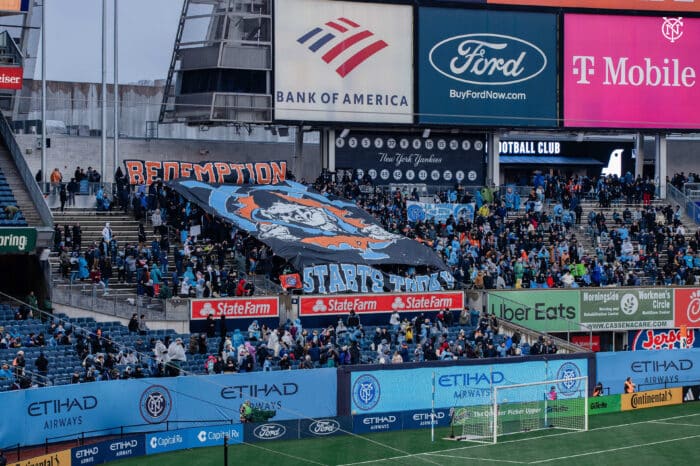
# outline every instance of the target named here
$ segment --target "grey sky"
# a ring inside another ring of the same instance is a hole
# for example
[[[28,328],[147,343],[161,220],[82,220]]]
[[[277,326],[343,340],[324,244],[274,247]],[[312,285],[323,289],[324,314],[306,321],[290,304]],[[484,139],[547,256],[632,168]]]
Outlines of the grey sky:
[[[182,6],[182,0],[117,0],[119,8],[119,81],[123,84],[145,79],[163,79],[167,76],[178,22]],[[45,0],[47,5],[47,76],[49,80],[84,82],[101,82],[101,0]],[[114,0],[108,0],[108,82],[112,82],[113,40],[113,10]],[[37,79],[41,69],[37,66]]]

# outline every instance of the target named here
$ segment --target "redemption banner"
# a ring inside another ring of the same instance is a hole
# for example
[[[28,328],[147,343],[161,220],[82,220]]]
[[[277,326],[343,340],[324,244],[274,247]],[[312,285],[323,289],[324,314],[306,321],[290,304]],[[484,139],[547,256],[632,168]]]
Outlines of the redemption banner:
[[[533,127],[557,127],[557,18],[555,14],[545,13],[495,11],[471,9],[467,10],[434,8],[419,8],[419,55],[418,59],[419,93],[419,122],[425,124]]]
[[[354,122],[413,123],[413,8],[409,5],[397,5],[318,0],[276,0],[275,5],[274,38],[274,96],[275,116],[276,120]]]
[[[444,203],[435,204],[413,201],[407,201],[406,206],[407,222],[414,223],[421,221],[431,220],[443,223],[451,217],[458,221],[461,217],[466,221],[472,222],[474,218],[475,208],[475,203],[463,204],[442,204]]]
[[[485,136],[481,134],[464,136],[452,135],[423,138],[419,135],[403,135],[399,133],[361,133],[351,132],[347,138],[337,138],[335,142],[336,168],[353,170],[358,179],[368,176],[375,185],[386,185],[392,183],[422,183],[430,185],[452,185],[456,183],[483,186],[485,179]]]
[[[653,328],[654,329],[673,328],[673,290],[664,288],[634,289],[624,288],[620,289],[584,289],[580,291],[581,302],[580,309],[580,322],[593,330],[620,330]]]
[[[700,68],[700,18],[566,14],[564,18],[563,97],[564,125],[570,127],[693,129],[700,128],[700,118],[697,109],[700,104],[700,95],[697,91],[697,75]]]
[[[371,314],[399,312],[432,312],[446,309],[455,310],[460,310],[464,308],[464,293],[460,291],[449,292],[392,294],[388,293],[384,294],[360,295],[362,294],[325,296],[305,296],[299,298],[299,317],[312,317],[330,315],[346,315],[351,311],[360,314]]]
[[[244,184],[276,184],[286,181],[287,161],[279,161],[248,163],[235,163],[223,161],[197,163],[176,161],[159,161],[125,160],[126,175],[129,183],[133,185],[151,184],[159,179],[165,182],[182,178],[191,178],[199,181],[211,183]]]
[[[274,185],[249,185],[245,186],[213,185],[195,181],[176,181],[170,182],[170,186],[188,200],[197,204],[207,212],[223,219],[267,245],[279,256],[288,261],[298,270],[321,264],[336,264],[340,263],[373,265],[382,264],[425,266],[438,271],[446,270],[446,266],[434,251],[426,246],[408,238],[384,230],[376,219],[353,203],[334,196],[326,196],[304,185],[290,181]]]

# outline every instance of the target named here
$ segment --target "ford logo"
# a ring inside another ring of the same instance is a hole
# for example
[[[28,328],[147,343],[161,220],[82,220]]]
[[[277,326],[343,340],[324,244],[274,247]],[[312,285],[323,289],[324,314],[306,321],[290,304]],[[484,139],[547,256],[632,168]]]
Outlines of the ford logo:
[[[465,83],[481,85],[502,85],[513,84],[526,81],[535,77],[544,71],[547,65],[547,57],[541,49],[528,41],[511,36],[485,33],[455,36],[444,40],[438,43],[429,51],[429,62],[434,69],[448,78]]]
[[[313,422],[309,426],[309,432],[316,435],[329,435],[335,433],[341,429],[340,425],[337,421],[330,419],[326,419],[322,420],[317,420]]]
[[[286,432],[286,428],[282,425],[273,423],[269,423],[258,426],[254,429],[253,434],[256,438],[264,440],[272,440],[280,438],[284,436]]]

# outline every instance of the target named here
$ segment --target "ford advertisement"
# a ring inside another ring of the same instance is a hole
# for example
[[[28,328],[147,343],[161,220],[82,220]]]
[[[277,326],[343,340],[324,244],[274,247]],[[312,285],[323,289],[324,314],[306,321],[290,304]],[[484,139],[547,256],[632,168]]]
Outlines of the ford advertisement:
[[[555,14],[540,13],[421,8],[419,12],[419,105],[420,123],[431,124],[530,127],[557,127],[557,23]]]
[[[644,17],[567,14],[564,19],[563,107],[565,127],[574,127],[693,129],[700,128],[700,116],[697,111],[700,99],[697,87],[697,75],[700,68],[700,19],[675,17]]]

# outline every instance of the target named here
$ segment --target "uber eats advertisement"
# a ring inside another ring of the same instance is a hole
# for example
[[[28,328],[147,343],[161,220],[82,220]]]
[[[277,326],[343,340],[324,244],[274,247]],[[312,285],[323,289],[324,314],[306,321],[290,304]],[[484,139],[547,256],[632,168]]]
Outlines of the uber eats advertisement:
[[[662,288],[626,288],[614,289],[603,288],[580,290],[517,290],[488,292],[487,310],[500,318],[537,331],[546,332],[555,332],[589,330],[601,330],[664,329],[673,328],[676,313],[673,290]]]

